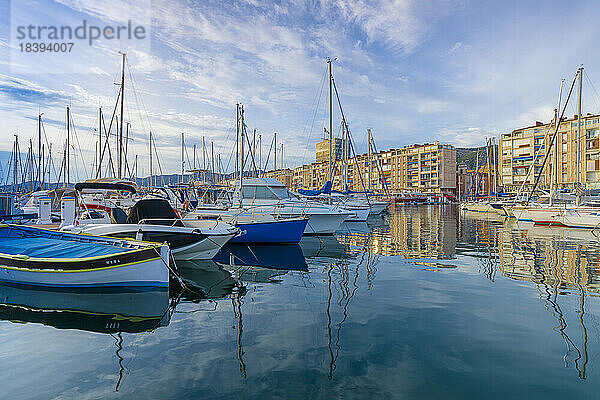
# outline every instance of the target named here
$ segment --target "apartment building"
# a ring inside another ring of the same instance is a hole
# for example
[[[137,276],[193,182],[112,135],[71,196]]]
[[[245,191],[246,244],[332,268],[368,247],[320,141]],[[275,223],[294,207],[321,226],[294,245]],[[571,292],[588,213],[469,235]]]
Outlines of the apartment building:
[[[417,191],[427,194],[456,194],[456,149],[452,146],[436,142],[432,144],[406,146],[400,149],[392,149],[369,155],[363,154],[351,159],[337,161],[333,187],[337,189],[344,189],[343,169],[347,168],[347,180],[349,189],[356,191],[370,190],[379,193],[385,193],[383,177],[391,194],[406,191]],[[301,166],[294,169],[292,186],[295,190],[299,188],[320,189],[329,178],[328,160]]]
[[[273,178],[284,184],[287,188],[292,188],[292,185],[294,173],[291,169],[287,168],[282,169],[274,170],[264,172],[263,177],[268,178]]]
[[[599,143],[600,131],[599,114],[587,114],[579,121],[576,115],[572,119],[563,118],[558,127],[555,146],[551,147],[539,184],[541,188],[548,188],[552,185],[558,188],[572,188],[574,183],[580,182],[588,188],[600,188],[600,148]],[[555,120],[545,124],[539,121],[534,125],[514,130],[510,133],[502,134],[499,142],[500,156],[500,172],[502,184],[506,190],[517,190],[524,182],[526,187],[533,186],[537,175],[542,171],[542,166],[556,128]],[[577,136],[580,131],[582,136]]]
[[[329,161],[330,147],[330,139],[323,139],[322,141],[316,144],[315,162],[317,163]],[[332,150],[333,154],[332,160],[340,160],[342,157],[343,140],[339,138],[333,138]]]

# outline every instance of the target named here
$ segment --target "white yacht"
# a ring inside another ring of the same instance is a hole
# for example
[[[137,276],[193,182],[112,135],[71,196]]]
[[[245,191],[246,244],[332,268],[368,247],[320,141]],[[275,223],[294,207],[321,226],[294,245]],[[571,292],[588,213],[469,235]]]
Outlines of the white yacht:
[[[285,218],[310,217],[303,234],[323,235],[334,234],[345,220],[351,217],[353,213],[338,206],[327,205],[307,200],[303,200],[289,191],[281,182],[272,178],[248,178],[243,180],[243,185],[240,192],[239,188],[235,191],[233,202],[240,202],[240,195],[242,206],[252,211],[267,213],[277,218]]]

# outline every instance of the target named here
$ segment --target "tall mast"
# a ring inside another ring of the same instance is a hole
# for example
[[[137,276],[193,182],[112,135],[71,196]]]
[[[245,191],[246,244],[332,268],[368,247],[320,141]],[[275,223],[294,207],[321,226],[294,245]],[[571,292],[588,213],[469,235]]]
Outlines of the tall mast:
[[[149,137],[149,169],[150,173],[149,186],[152,187],[153,185],[153,181],[152,183],[153,178],[153,174],[152,155],[152,133],[150,130]]]
[[[261,138],[262,134],[259,134],[258,144],[259,150],[259,167],[258,176],[262,175],[262,155]]]
[[[42,114],[40,113],[38,116],[38,170],[37,172],[38,184],[41,190],[42,174],[41,176],[42,171],[41,167],[42,161],[42,146],[41,141],[42,143],[41,136],[41,118]]]
[[[211,141],[211,181],[214,185],[214,174],[215,170],[214,165],[214,143],[215,142]]]
[[[368,189],[369,193],[371,190],[371,179],[372,171],[371,162],[372,158],[371,151],[371,128],[367,129],[368,139]]]
[[[46,168],[45,161],[45,156],[44,158],[45,152],[45,147],[46,146],[42,145],[41,150],[42,155],[41,159],[43,163],[43,167],[41,171],[42,176],[41,174],[40,185],[41,189],[44,190],[45,188],[45,166]]]
[[[274,135],[274,161],[273,166],[274,174],[277,169],[277,162],[276,164],[277,158],[277,132],[275,132]]]
[[[241,110],[240,131],[240,144],[241,142],[240,149],[240,165],[239,186],[239,201],[240,209],[242,206],[242,185],[244,169],[244,108],[245,107],[241,106]]]
[[[14,158],[13,167],[14,191],[15,195],[18,193],[18,180],[17,173],[18,153],[18,136],[14,134],[15,138],[14,147],[14,151],[13,160]]]
[[[580,156],[581,150],[581,123],[582,109],[581,111],[582,105],[582,81],[583,67],[580,67],[578,71],[579,86],[578,95],[578,121],[577,142],[576,140],[577,148],[577,183],[580,183],[582,181],[581,176]]]
[[[124,125],[126,125],[126,129],[125,140],[123,158],[124,161],[123,174],[126,174],[129,169],[128,167],[127,158],[128,153],[129,133],[130,123],[128,122]]]
[[[329,57],[327,60],[328,67],[329,85],[329,161],[327,179],[329,179],[331,175],[332,171],[332,153],[333,149],[332,130],[333,96],[332,89],[332,62]]]
[[[67,117],[67,135],[65,155],[65,186],[68,186],[70,178],[70,164],[69,160],[70,152],[70,108],[68,105],[66,109]]]
[[[184,134],[182,131],[181,138],[181,177],[180,184],[183,184],[184,182],[184,168],[185,163],[184,158]]]
[[[240,123],[239,110],[239,103],[236,103],[236,149],[235,170],[235,174],[239,174],[239,156],[240,158],[239,149],[239,127]]]
[[[206,182],[206,151],[205,142],[205,138],[203,135],[202,140],[202,147],[203,157],[202,180],[204,182]]]
[[[283,170],[284,164],[284,144],[282,142],[281,146],[280,167],[281,170]]]
[[[102,109],[103,108],[99,107],[99,115],[98,136],[98,162],[95,179],[96,178],[100,178],[101,171],[102,157]]]
[[[125,59],[125,52],[122,55],[122,74],[121,79],[120,114],[119,134],[118,165],[118,178],[121,179],[122,177],[122,164],[123,142],[123,124],[124,102],[124,92],[125,88],[124,81]]]
[[[255,162],[256,154],[256,129],[254,129],[253,132],[252,148],[253,166],[253,171],[252,176],[254,177],[255,174],[257,174]]]

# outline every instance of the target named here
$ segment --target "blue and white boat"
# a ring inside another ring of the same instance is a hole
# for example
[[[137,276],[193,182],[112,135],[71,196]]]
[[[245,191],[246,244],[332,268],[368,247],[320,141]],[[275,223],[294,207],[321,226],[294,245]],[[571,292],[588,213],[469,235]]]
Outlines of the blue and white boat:
[[[168,245],[60,232],[32,227],[0,224],[0,281],[29,285],[49,287],[168,287],[169,279],[168,263],[170,251]]]
[[[198,208],[194,211],[187,214],[182,220],[185,226],[197,228],[204,220],[219,220],[236,226],[240,230],[240,234],[230,239],[228,243],[292,244],[297,244],[301,239],[308,223],[308,217],[282,218],[276,218],[269,214],[254,212],[243,208],[208,207]]]

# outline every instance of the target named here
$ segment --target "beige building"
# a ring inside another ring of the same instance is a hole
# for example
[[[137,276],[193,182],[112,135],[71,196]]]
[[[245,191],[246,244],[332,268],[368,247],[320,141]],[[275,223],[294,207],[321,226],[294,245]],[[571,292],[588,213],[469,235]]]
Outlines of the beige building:
[[[541,188],[549,188],[552,182],[558,188],[571,188],[575,182],[580,182],[589,188],[600,188],[600,151],[599,142],[600,132],[599,115],[588,114],[581,117],[581,128],[577,116],[570,119],[564,118],[559,125],[555,146],[551,150],[539,184]],[[516,190],[525,182],[526,186],[531,187],[540,171],[556,127],[555,121],[545,124],[537,121],[535,125],[514,130],[510,133],[502,134],[499,142],[501,183],[506,190]],[[528,174],[535,159],[535,168]],[[582,136],[578,139],[579,128]]]
[[[370,161],[368,154],[363,154],[351,159],[345,163],[340,159],[336,164],[336,172],[333,184],[336,189],[344,189],[342,171],[347,166],[348,185],[351,190],[357,191],[370,190],[383,195],[384,191],[383,176],[391,194],[406,191],[416,191],[427,194],[456,194],[456,149],[450,145],[446,145],[436,142],[431,144],[405,146],[400,149],[392,149],[372,154]],[[292,186],[295,190],[299,188],[320,189],[328,179],[328,159],[323,161],[301,166],[294,169]],[[317,150],[322,142],[317,145]]]
[[[265,178],[274,178],[285,185],[287,188],[292,188],[293,177],[294,173],[291,169],[287,168],[283,168],[285,169],[280,169],[276,170],[266,171],[263,176]]]
[[[322,141],[316,144],[316,156],[315,160],[317,163],[322,162],[329,161],[330,145],[330,139],[323,139]],[[342,158],[342,151],[343,143],[342,139],[338,138],[333,138],[333,144],[332,149],[333,155],[332,160],[338,160]]]

